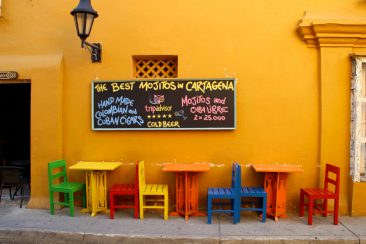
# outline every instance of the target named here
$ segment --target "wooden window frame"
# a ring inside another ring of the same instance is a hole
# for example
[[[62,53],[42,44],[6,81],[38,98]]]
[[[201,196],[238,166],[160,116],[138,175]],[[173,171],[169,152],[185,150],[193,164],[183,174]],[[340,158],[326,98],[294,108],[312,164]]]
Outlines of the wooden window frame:
[[[366,181],[365,171],[366,169],[365,160],[362,160],[362,157],[365,158],[366,149],[362,153],[362,143],[366,148],[366,115],[362,116],[362,106],[363,104],[366,111],[366,56],[352,56],[352,69],[351,92],[351,130],[350,153],[350,173],[352,177],[353,182]],[[362,95],[362,89],[364,90]]]
[[[133,77],[136,78],[178,78],[178,56],[176,55],[132,55],[133,61]],[[152,65],[145,65],[142,67],[138,67],[141,63],[139,62],[145,62],[147,63],[151,61]],[[163,63],[170,62],[175,65],[172,67],[168,67]],[[159,61],[163,61],[162,66],[159,66]],[[145,75],[139,75],[140,72]],[[140,70],[143,68],[144,70]]]

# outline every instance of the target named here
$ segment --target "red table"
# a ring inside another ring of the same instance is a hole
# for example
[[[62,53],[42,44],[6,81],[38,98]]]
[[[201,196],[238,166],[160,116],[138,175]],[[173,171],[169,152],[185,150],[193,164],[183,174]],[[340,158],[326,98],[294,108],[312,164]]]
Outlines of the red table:
[[[274,217],[277,222],[279,217],[286,217],[286,197],[287,181],[287,177],[288,173],[297,172],[303,172],[303,169],[296,165],[288,165],[266,164],[252,164],[252,168],[257,172],[265,172],[264,188],[267,193],[267,215]]]
[[[171,213],[170,215],[175,216],[181,215],[185,216],[185,220],[188,220],[188,216],[203,216],[207,215],[203,212],[198,211],[198,177],[197,173],[202,172],[208,171],[210,168],[208,164],[204,163],[198,163],[180,164],[166,164],[163,168],[164,172],[176,172],[176,211]]]

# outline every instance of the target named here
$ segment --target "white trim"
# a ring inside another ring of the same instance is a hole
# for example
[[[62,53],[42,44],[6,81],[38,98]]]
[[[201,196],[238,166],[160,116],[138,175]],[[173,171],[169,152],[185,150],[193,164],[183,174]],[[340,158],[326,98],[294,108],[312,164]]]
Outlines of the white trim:
[[[366,98],[362,96],[361,92],[363,79],[365,78],[362,71],[362,65],[366,63],[366,57],[356,56],[352,56],[352,69],[351,92],[351,125],[350,158],[350,175],[352,176],[353,182],[360,182],[361,178],[360,175],[361,145],[366,142],[365,136],[362,132],[362,126],[361,128],[362,118],[362,104],[366,103]]]

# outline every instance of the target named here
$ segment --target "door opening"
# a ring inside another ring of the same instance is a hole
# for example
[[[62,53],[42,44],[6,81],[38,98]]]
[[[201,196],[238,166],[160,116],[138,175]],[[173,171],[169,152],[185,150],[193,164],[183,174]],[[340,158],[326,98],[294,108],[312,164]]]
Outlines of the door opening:
[[[27,182],[28,187],[20,187],[19,185],[7,183],[0,178],[0,182],[4,188],[9,188],[9,194],[5,191],[0,192],[0,197],[3,199],[21,199],[21,195],[24,194],[25,201],[30,197],[30,168],[31,164],[30,159],[30,113],[31,83],[28,81],[19,81],[19,83],[15,81],[11,83],[0,83],[0,165],[0,174],[3,167],[3,172],[10,172],[4,168],[13,167],[21,169],[21,180]]]

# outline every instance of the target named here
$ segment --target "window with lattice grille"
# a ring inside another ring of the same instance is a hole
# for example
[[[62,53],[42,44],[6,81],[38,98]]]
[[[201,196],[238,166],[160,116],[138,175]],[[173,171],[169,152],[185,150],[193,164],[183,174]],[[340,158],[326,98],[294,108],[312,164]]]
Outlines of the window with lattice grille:
[[[133,56],[134,66],[134,74],[133,74],[135,78],[176,78],[178,73],[177,67],[177,56],[172,56]]]

